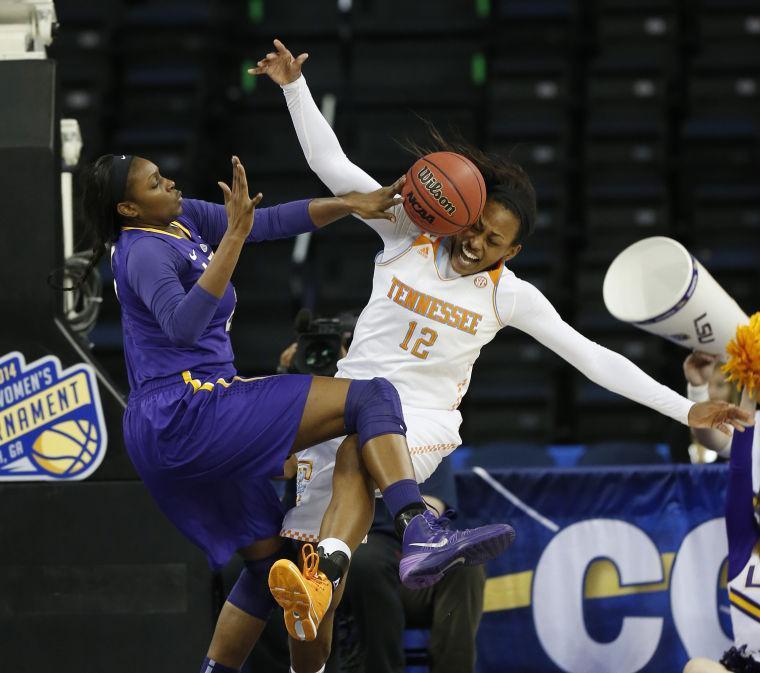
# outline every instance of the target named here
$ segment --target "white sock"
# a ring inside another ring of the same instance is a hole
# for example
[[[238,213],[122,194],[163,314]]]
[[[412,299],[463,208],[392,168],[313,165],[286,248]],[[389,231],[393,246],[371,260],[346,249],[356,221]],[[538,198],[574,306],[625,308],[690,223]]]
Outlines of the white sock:
[[[326,555],[328,555],[336,551],[340,551],[344,553],[350,561],[351,557],[351,551],[347,544],[341,540],[336,538],[325,538],[318,543],[318,547],[321,547],[324,551]]]

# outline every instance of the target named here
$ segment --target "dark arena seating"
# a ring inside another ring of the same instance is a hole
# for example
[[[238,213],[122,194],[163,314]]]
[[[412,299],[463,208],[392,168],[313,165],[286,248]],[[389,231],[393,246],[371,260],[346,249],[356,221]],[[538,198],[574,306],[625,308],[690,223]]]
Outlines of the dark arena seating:
[[[217,199],[216,180],[226,175],[226,158],[233,150],[251,164],[252,183],[265,194],[265,204],[324,192],[303,159],[280,95],[271,82],[246,77],[244,69],[269,49],[269,38],[278,35],[294,51],[310,51],[306,74],[318,103],[328,97],[335,103],[335,129],[350,159],[383,182],[402,174],[411,159],[395,141],[421,137],[420,114],[444,129],[454,128],[484,148],[513,156],[528,170],[539,192],[539,227],[511,268],[545,292],[563,316],[590,338],[625,354],[653,375],[678,387],[677,349],[633,331],[607,314],[601,300],[601,282],[610,260],[631,241],[650,235],[675,235],[695,251],[746,310],[752,309],[758,265],[750,252],[731,253],[758,224],[760,195],[750,176],[757,161],[756,50],[749,3],[599,2],[494,0],[438,2],[434,15],[416,4],[395,12],[391,3],[356,0],[348,10],[328,0],[306,4],[295,12],[278,2],[100,3],[96,6],[69,1],[58,4],[61,29],[50,53],[60,62],[62,114],[78,117],[84,133],[83,159],[93,158],[110,146],[148,154],[190,194]],[[631,418],[636,439],[659,441],[667,431],[657,414],[587,386],[581,377],[525,337],[507,329],[483,355],[462,406],[468,443],[490,442],[504,432],[503,400],[519,398],[515,423],[507,423],[509,439],[536,439],[548,442],[593,441],[623,428],[614,416]],[[293,266],[290,243],[274,243],[265,254],[248,251],[237,282],[251,285],[281,272],[268,293],[240,293],[233,335],[241,371],[272,372],[296,311],[304,302],[320,315],[361,308],[371,285],[371,257],[379,246],[375,234],[353,222],[328,228],[311,242],[307,272]],[[114,377],[122,377],[117,304],[106,291],[100,320],[90,338]],[[684,456],[685,434],[670,436],[676,456]]]

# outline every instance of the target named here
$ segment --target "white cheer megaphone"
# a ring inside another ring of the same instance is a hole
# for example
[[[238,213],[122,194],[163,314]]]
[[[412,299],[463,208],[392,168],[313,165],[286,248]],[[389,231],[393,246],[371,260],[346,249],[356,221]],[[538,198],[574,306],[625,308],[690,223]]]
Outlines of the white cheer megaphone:
[[[727,344],[735,335],[737,326],[748,323],[749,317],[681,243],[667,237],[657,236],[641,240],[629,246],[614,259],[606,274],[603,285],[603,296],[607,308],[614,317],[687,348],[698,350],[724,357]]]

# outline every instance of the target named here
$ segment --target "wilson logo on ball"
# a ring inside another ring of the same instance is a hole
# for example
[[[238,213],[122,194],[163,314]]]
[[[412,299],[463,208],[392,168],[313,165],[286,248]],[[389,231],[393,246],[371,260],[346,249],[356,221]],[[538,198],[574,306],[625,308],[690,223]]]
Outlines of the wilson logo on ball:
[[[442,184],[433,172],[428,166],[425,166],[418,172],[417,177],[422,185],[438,202],[447,213],[452,215],[457,211],[456,207],[442,191]]]

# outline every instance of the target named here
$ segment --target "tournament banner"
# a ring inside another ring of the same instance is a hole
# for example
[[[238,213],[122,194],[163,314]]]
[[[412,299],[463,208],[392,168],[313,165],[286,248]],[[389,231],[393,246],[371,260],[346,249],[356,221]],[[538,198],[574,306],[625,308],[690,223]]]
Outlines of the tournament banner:
[[[23,355],[15,351],[0,357],[0,481],[81,480],[91,475],[104,459],[107,441],[107,434],[94,370],[84,362],[63,370],[58,357],[48,356],[27,364]]]
[[[478,673],[545,673],[559,671],[576,673],[680,673],[687,660],[697,655],[717,659],[732,645],[726,585],[727,544],[723,516],[728,467],[673,465],[656,467],[489,471],[479,468],[456,476],[462,525],[503,521],[511,523],[518,533],[514,545],[488,567],[484,613],[478,635]]]

